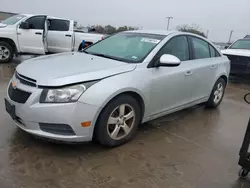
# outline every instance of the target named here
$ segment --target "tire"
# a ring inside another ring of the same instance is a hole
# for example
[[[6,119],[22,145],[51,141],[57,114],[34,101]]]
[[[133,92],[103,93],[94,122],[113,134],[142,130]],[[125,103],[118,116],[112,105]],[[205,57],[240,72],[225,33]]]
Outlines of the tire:
[[[13,59],[14,55],[14,50],[12,46],[6,42],[2,41],[0,41],[0,63],[7,63],[11,61]]]
[[[94,136],[97,141],[104,146],[113,147],[121,145],[129,141],[134,138],[138,126],[140,122],[141,110],[137,102],[132,96],[128,95],[121,95],[109,102],[100,114],[95,128]],[[135,114],[132,118],[126,115],[130,114]],[[124,106],[124,113],[121,113]],[[133,111],[133,113],[129,112]]]
[[[248,177],[249,171],[246,169],[242,168],[241,170],[240,168],[239,174],[239,178],[242,179],[246,179],[247,175]]]
[[[210,95],[209,99],[206,103],[206,107],[209,108],[215,108],[220,105],[221,102],[224,96],[226,84],[225,80],[223,78],[219,78],[216,82]],[[219,90],[220,85],[222,88],[222,90]]]

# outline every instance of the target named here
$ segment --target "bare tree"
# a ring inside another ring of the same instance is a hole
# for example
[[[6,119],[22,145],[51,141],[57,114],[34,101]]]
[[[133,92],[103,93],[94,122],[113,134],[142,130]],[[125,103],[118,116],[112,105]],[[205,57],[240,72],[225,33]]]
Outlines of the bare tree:
[[[191,25],[183,24],[184,25],[177,26],[177,30],[180,31],[184,32],[188,32],[200,35],[201,36],[206,37],[205,33],[201,30],[199,26],[195,24]]]

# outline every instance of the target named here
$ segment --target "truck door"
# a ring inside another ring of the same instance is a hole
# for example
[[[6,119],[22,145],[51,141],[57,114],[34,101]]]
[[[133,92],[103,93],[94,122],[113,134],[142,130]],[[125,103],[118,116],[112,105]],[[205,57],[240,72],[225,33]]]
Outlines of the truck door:
[[[29,18],[23,22],[18,26],[17,33],[20,50],[20,52],[24,53],[39,54],[43,54],[47,51],[46,42],[46,27],[47,25],[45,24],[47,16],[43,15],[38,15],[40,16],[34,16]]]
[[[73,21],[60,19],[54,18],[48,18],[49,25],[48,28],[48,35],[47,39],[48,45],[48,51],[53,53],[68,52],[72,51],[73,49],[73,42],[74,36],[73,25]]]

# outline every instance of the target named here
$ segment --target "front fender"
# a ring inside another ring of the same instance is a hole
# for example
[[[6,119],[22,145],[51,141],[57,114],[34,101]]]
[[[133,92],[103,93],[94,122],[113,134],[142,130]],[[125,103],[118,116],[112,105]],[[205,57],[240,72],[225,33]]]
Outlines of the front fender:
[[[92,86],[86,90],[80,98],[79,101],[93,105],[104,107],[111,100],[118,95],[127,92],[134,92],[141,96],[143,100],[143,101],[147,101],[147,96],[145,96],[144,92],[142,92],[145,87],[145,86],[141,87],[137,82],[133,82],[132,77],[128,75],[132,72],[127,72],[121,74],[109,77],[102,80]]]
[[[141,75],[141,72],[139,71],[134,70],[134,71],[127,72],[117,75],[106,78],[93,85],[85,91],[81,97],[80,97],[79,101],[89,104],[99,106],[101,109],[106,106],[108,102],[109,102],[115,97],[123,93],[129,92],[133,92],[139,95],[142,99],[144,103],[145,111],[147,108],[150,97],[150,89],[149,85],[151,84],[150,80],[145,75]],[[146,112],[146,110],[144,114],[148,113]]]

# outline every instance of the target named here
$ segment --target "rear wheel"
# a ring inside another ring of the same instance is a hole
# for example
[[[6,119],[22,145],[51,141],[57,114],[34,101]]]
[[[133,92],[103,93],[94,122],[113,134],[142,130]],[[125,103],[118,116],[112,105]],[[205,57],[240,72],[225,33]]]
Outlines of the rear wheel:
[[[247,175],[248,177],[249,171],[247,169],[241,168],[243,169],[240,169],[239,173],[239,177],[242,179],[246,179]]]
[[[14,50],[12,46],[7,43],[3,41],[0,41],[0,63],[6,63],[10,62],[13,58],[14,54]]]
[[[206,104],[206,107],[211,108],[216,108],[221,102],[224,96],[225,89],[226,83],[224,79],[223,78],[219,78],[215,84],[211,93],[209,99]]]
[[[95,138],[103,145],[110,147],[114,147],[125,143],[131,140],[135,135],[138,125],[140,121],[140,108],[137,102],[134,98],[129,95],[122,95],[109,102],[106,106],[101,113],[98,119],[95,130]]]

